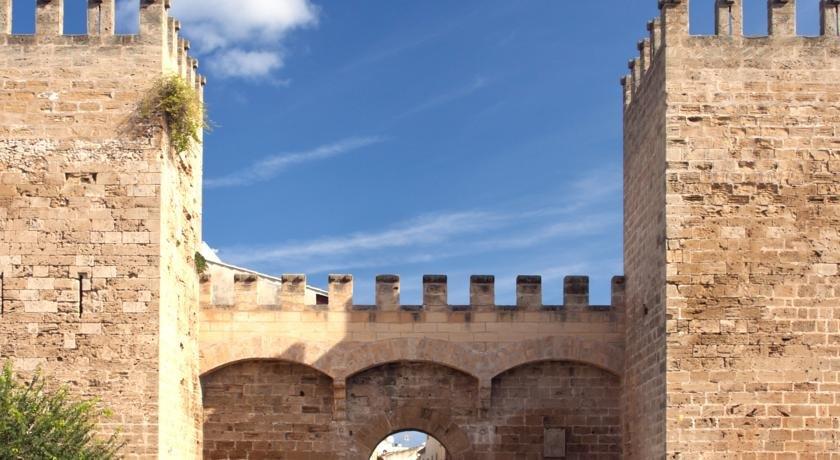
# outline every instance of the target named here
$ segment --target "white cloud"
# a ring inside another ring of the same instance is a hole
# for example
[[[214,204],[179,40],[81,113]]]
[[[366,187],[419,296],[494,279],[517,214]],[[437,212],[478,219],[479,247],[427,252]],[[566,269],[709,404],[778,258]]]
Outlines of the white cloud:
[[[334,143],[320,146],[314,149],[302,152],[275,155],[261,160],[244,169],[225,176],[205,180],[204,185],[209,188],[244,186],[268,180],[290,167],[294,165],[330,158],[353,152],[359,149],[386,141],[381,137],[356,137],[347,139]]]
[[[195,52],[205,58],[211,71],[221,77],[264,77],[281,68],[284,62],[284,39],[292,30],[317,25],[319,9],[309,0],[179,0],[173,3],[172,14],[183,23],[183,33],[190,38]]]
[[[182,32],[191,40],[192,50],[203,58],[211,72],[220,77],[236,77],[255,78],[266,77],[284,66],[284,49],[283,42],[288,33],[296,29],[317,25],[319,8],[308,0],[178,0],[173,3],[171,14],[183,23]],[[131,34],[137,33],[138,27],[139,0],[117,0],[117,16],[118,33]]]
[[[267,51],[246,51],[238,49],[232,49],[218,52],[210,62],[208,67],[218,75],[224,77],[264,77],[283,66],[283,61],[282,57],[279,53]]]
[[[254,44],[275,45],[291,30],[317,24],[318,8],[308,0],[179,0],[173,3],[172,13],[188,27],[195,27],[195,33],[190,36],[200,52],[206,53],[222,48],[232,48]]]

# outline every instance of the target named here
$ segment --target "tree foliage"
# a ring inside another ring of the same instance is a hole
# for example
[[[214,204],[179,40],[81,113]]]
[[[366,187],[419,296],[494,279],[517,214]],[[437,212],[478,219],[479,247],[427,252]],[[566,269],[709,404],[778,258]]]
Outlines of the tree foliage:
[[[47,391],[45,379],[38,372],[28,382],[15,379],[11,365],[7,361],[0,376],[0,459],[7,460],[104,460],[116,458],[121,445],[115,434],[106,439],[96,436],[96,423],[100,418],[112,416],[108,411],[100,408],[95,400],[81,401],[73,400],[65,386],[55,391]]]

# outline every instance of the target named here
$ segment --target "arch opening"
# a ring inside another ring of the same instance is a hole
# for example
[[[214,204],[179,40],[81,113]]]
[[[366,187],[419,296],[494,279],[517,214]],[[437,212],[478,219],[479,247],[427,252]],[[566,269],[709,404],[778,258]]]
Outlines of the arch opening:
[[[369,460],[448,460],[447,451],[443,443],[432,435],[421,430],[403,430],[391,434],[379,442],[370,455]]]
[[[419,361],[399,361],[380,365],[353,375],[347,379],[346,392],[346,403],[348,427],[357,446],[361,458],[368,458],[387,436],[408,431],[421,432],[431,436],[444,446],[448,458],[457,459],[468,458],[472,448],[471,440],[465,429],[477,415],[478,405],[478,379],[472,376],[442,364]],[[414,455],[420,452],[395,454],[385,458],[404,458],[398,455]]]

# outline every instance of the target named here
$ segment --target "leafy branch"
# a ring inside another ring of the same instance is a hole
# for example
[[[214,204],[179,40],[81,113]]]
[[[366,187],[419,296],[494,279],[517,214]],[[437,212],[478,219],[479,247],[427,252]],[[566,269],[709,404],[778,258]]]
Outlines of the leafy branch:
[[[12,460],[45,459],[53,460],[66,459],[95,460],[110,460],[115,458],[123,445],[118,439],[116,433],[104,439],[97,436],[96,424],[99,419],[112,417],[110,411],[99,408],[97,400],[76,401],[72,399],[66,386],[51,392],[46,389],[46,381],[38,371],[28,382],[20,382],[14,377],[11,364],[7,361],[0,375],[0,458]]]

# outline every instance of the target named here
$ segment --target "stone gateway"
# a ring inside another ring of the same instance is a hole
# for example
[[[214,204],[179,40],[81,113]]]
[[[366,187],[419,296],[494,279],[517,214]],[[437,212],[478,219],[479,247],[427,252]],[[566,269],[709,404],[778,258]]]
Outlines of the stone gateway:
[[[25,36],[11,34],[11,0],[0,0],[0,359],[9,359],[23,376],[39,368],[83,397],[99,397],[117,416],[101,425],[103,432],[121,429],[128,459],[368,459],[378,443],[397,431],[420,430],[439,440],[452,460],[587,459],[840,460],[840,0],[821,0],[822,35],[813,38],[795,35],[795,0],[767,0],[769,36],[744,37],[741,0],[716,0],[716,35],[690,36],[688,0],[660,0],[661,16],[652,21],[624,80],[624,276],[613,277],[611,305],[590,305],[588,277],[566,277],[563,305],[545,305],[540,276],[519,276],[516,305],[496,305],[494,276],[472,276],[469,305],[450,305],[446,275],[424,276],[422,305],[403,305],[399,275],[377,277],[375,305],[357,305],[351,275],[330,275],[326,292],[313,293],[303,275],[270,276],[211,260],[200,274],[195,259],[201,246],[202,145],[181,153],[171,148],[166,128],[134,123],[138,105],[159,78],[177,73],[201,94],[205,84],[165,0],[141,0],[139,35],[114,35],[115,0],[88,0],[88,35],[63,35],[63,0],[37,0],[36,34]]]

